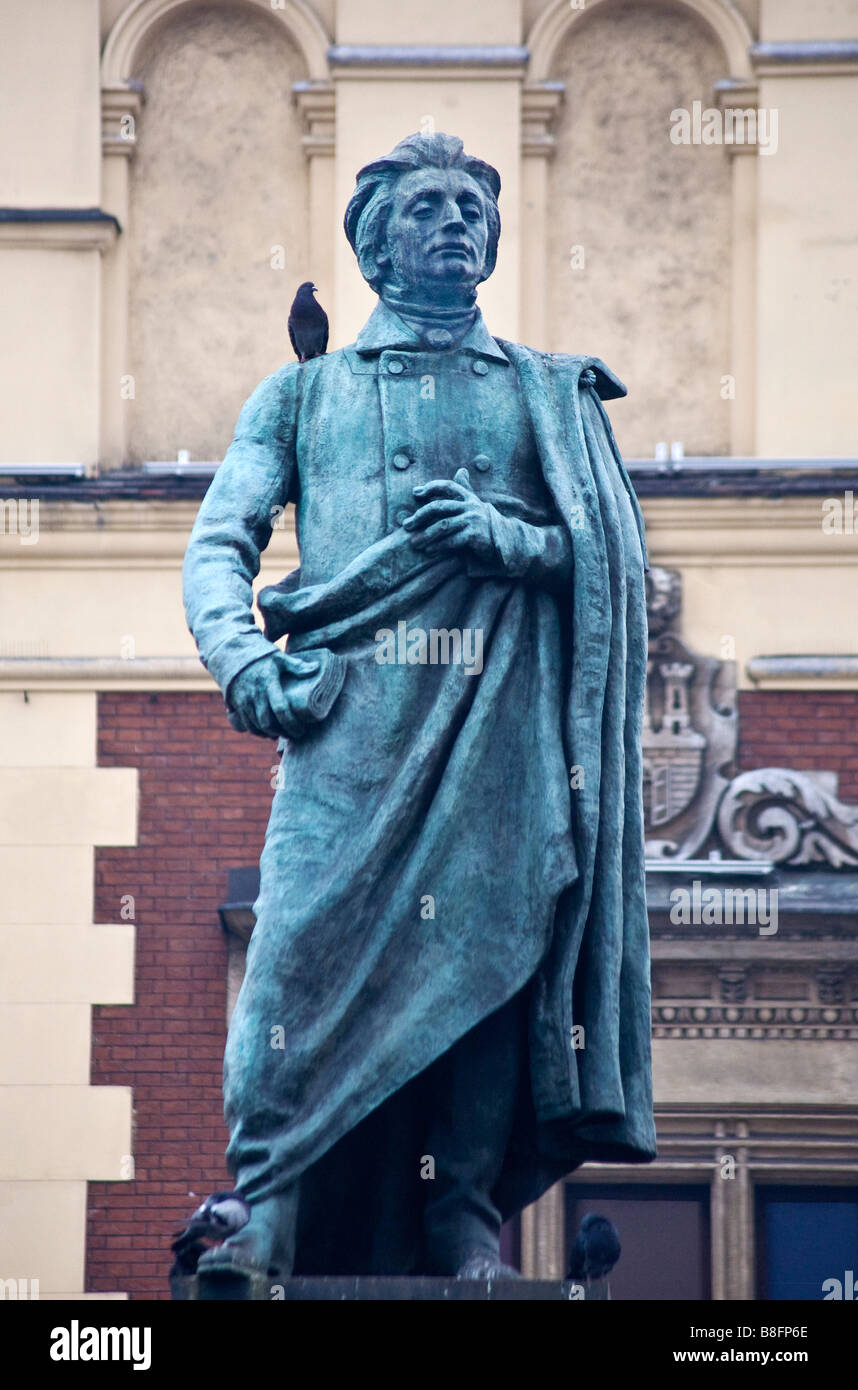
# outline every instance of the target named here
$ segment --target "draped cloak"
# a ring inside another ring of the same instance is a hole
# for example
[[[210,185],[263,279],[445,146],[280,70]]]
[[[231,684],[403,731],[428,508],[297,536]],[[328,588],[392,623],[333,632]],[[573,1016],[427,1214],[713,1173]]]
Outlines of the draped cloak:
[[[649,951],[645,897],[640,735],[646,668],[643,520],[601,402],[626,391],[598,358],[542,353],[497,338],[517,377],[554,521],[566,528],[571,544],[573,580],[558,594],[509,576],[482,577],[459,556],[429,558],[396,526],[339,565],[335,553],[314,573],[303,560],[301,570],[259,596],[267,635],[251,619],[251,587],[275,512],[296,495],[302,437],[313,397],[307,382],[331,391],[347,425],[350,399],[341,386],[342,353],[286,367],[263,382],[244,407],[232,445],[201,507],[185,561],[185,609],[202,657],[228,698],[232,679],[288,632],[286,693],[305,733],[287,741],[261,862],[260,892],[244,982],[230,1027],[225,1060],[225,1109],[231,1132],[228,1160],[249,1200],[258,1200],[302,1177],[297,1273],[420,1272],[422,1083],[428,1067],[481,1020],[526,989],[528,1077],[494,1199],[505,1220],[585,1160],[643,1163],[656,1156],[651,1091]],[[378,632],[409,628],[482,633],[482,666],[378,664]]]

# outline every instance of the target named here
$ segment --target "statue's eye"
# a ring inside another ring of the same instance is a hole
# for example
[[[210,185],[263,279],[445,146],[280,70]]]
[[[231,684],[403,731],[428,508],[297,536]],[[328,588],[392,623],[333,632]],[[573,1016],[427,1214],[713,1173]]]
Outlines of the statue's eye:
[[[476,205],[472,203],[467,203],[460,209],[464,218],[469,221],[475,222],[480,220],[481,212],[480,208]]]
[[[412,215],[416,218],[421,219],[425,219],[432,216],[432,207],[426,202],[415,205],[412,211]]]

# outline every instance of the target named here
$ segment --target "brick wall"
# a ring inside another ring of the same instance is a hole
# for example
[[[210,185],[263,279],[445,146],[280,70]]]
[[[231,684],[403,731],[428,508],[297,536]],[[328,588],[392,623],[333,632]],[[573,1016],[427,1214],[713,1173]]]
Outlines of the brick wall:
[[[746,771],[765,766],[791,767],[797,770],[832,770],[839,774],[839,799],[858,804],[858,692],[751,691],[739,693],[739,771]]]
[[[122,895],[134,895],[137,935],[136,1004],[93,1008],[92,1083],[131,1086],[134,1094],[134,1181],[123,1183],[90,1182],[86,1283],[88,1292],[123,1290],[138,1298],[165,1298],[170,1234],[182,1226],[199,1198],[230,1184],[223,1161],[227,1135],[222,1116],[221,1068],[225,1037],[226,946],[216,910],[226,897],[227,869],[258,861],[271,801],[270,770],[276,759],[275,744],[231,731],[218,694],[111,693],[99,698],[99,765],[140,768],[139,844],[135,848],[98,850],[96,858],[96,921],[118,921]]]

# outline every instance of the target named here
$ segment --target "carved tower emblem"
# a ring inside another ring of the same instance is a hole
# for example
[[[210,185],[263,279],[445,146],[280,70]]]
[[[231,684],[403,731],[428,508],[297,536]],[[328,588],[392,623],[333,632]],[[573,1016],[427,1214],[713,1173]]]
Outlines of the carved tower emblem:
[[[692,857],[708,837],[719,796],[727,784],[736,749],[737,732],[735,663],[697,655],[685,644],[676,629],[681,612],[681,581],[678,572],[655,568],[647,575],[647,605],[650,633],[647,690],[642,737],[645,823],[647,857]]]

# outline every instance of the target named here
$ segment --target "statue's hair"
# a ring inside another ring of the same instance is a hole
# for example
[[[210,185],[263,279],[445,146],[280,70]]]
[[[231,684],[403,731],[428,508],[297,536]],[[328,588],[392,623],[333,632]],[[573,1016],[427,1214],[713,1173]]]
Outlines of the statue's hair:
[[[358,173],[354,192],[346,209],[344,224],[346,235],[356,255],[361,273],[373,289],[378,292],[384,280],[384,270],[377,262],[377,252],[383,248],[395,183],[405,173],[422,168],[461,169],[474,179],[484,196],[488,229],[486,256],[480,279],[485,281],[495,268],[500,230],[500,217],[497,200],[500,190],[500,177],[493,167],[482,160],[466,155],[461,139],[438,132],[431,134],[412,134],[400,141],[388,155],[365,166]]]

